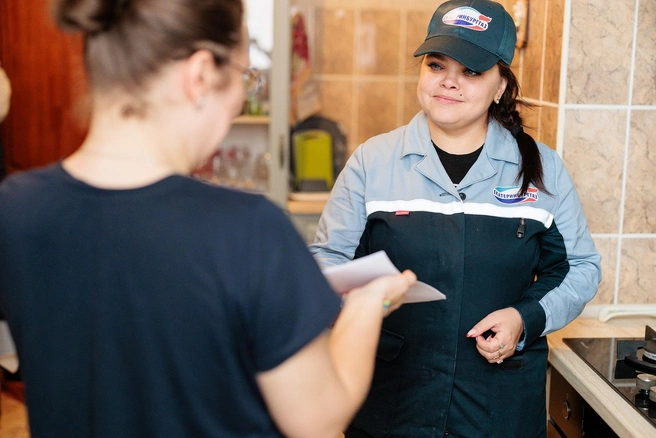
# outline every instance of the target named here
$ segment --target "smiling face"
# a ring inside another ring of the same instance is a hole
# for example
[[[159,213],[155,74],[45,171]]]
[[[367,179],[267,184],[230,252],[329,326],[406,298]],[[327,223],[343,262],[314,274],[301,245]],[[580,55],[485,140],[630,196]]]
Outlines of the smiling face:
[[[428,54],[423,58],[417,89],[418,100],[421,107],[427,115],[431,124],[442,132],[449,133],[465,132],[474,129],[481,129],[486,130],[487,125],[488,109],[494,100],[501,97],[506,87],[507,81],[500,76],[499,69],[497,65],[482,73],[475,72],[449,57],[438,54]]]

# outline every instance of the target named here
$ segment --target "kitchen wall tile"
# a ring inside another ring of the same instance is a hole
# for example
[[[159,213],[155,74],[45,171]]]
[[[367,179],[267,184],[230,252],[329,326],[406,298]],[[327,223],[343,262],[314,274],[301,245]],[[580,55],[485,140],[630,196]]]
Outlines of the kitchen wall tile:
[[[356,4],[351,0],[293,0],[296,2],[300,2],[304,4],[310,2],[326,8],[332,9],[339,8],[353,8]]]
[[[422,44],[425,39],[429,22],[437,6],[434,8],[423,10],[411,10],[406,13],[406,32],[404,58],[406,66],[406,71],[412,68],[420,58],[414,58],[413,54],[418,47]]]
[[[641,0],[639,6],[640,8],[639,13],[634,83],[633,98],[633,104],[640,105],[656,105],[656,19],[656,2],[652,0]]]
[[[558,131],[558,108],[553,106],[548,106],[544,105],[541,107],[540,126],[539,141],[556,150]]]
[[[547,3],[538,4],[534,2],[529,9],[527,42],[523,54],[523,59],[521,76],[522,94],[525,97],[541,100],[541,86],[543,50],[543,46],[545,33],[544,22],[544,15],[546,11]]]
[[[397,116],[399,102],[398,83],[394,81],[362,81],[357,84],[357,119],[358,121],[355,134],[358,144],[373,136],[390,131],[398,127]]]
[[[619,213],[623,166],[625,126],[626,112],[617,110],[567,110],[565,124],[563,158],[566,166],[577,188],[592,233],[617,233],[619,229]]]
[[[398,10],[407,7],[407,3],[415,1],[413,0],[351,0],[356,7],[363,9],[381,9]]]
[[[568,66],[567,103],[598,104],[628,104],[628,83],[631,58],[633,20],[636,0],[614,0],[611,8],[606,0],[572,1],[571,11],[572,18],[570,32]]]
[[[302,8],[309,7],[307,8],[323,5],[325,2],[325,0],[290,0],[290,5],[291,3],[292,7]]]
[[[404,71],[404,79],[407,80],[412,79],[416,83],[418,80],[423,60],[421,56],[416,58],[412,57],[412,58],[406,61],[406,65]]]
[[[545,62],[543,69],[543,80],[542,101],[557,104],[559,103],[560,81],[560,53],[556,53],[556,50],[549,46],[548,46],[546,51]]]
[[[524,130],[535,139],[539,139],[539,121],[541,110],[540,105],[529,107],[518,107],[522,121],[524,126]]]
[[[320,84],[322,107],[321,115],[336,121],[346,130],[347,140],[349,144],[355,141],[352,135],[353,131],[353,102],[352,98],[354,87],[353,81],[323,80]]]
[[[597,292],[590,304],[613,304],[616,274],[617,252],[618,238],[594,238],[595,247],[601,256],[602,281]]]
[[[502,5],[508,11],[512,14],[513,9],[512,7],[516,0],[494,0],[496,1]]]
[[[402,0],[352,0],[354,5],[361,9],[389,9],[396,10],[400,9],[403,5],[404,1]]]
[[[656,233],[656,196],[653,191],[656,186],[656,111],[633,111],[631,117],[631,126],[627,175],[627,181],[624,220],[624,233]]]
[[[405,6],[409,11],[418,10],[422,10],[431,11],[431,15],[439,6],[447,0],[405,0]],[[424,25],[424,30],[426,30],[428,23],[429,16]],[[398,0],[396,1],[399,3],[403,3]]]
[[[402,120],[400,125],[408,124],[412,119],[421,109],[421,108],[418,102],[417,93],[417,81],[407,82],[403,83],[404,90],[403,94],[404,98],[403,103],[403,111]]]
[[[314,53],[312,53],[316,73],[329,74],[352,74],[354,67],[355,39],[355,18],[353,9],[339,8],[334,9],[326,8],[316,8],[315,24]]]
[[[656,239],[640,238],[624,238],[622,242],[619,294],[619,303],[656,303],[656,298],[654,292],[654,284],[656,284]]]
[[[360,74],[395,75],[400,74],[400,58],[401,38],[400,31],[401,19],[399,11],[377,10],[363,10],[360,14],[360,19],[357,28],[356,57],[356,71]]]
[[[564,0],[548,0],[546,32],[546,42],[543,69],[543,89],[541,99],[546,102],[559,103],[560,81],[562,46],[562,40],[564,13]]]
[[[522,89],[522,72],[521,68],[523,57],[523,51],[516,50],[513,59],[511,66],[510,66],[512,71],[519,83]]]

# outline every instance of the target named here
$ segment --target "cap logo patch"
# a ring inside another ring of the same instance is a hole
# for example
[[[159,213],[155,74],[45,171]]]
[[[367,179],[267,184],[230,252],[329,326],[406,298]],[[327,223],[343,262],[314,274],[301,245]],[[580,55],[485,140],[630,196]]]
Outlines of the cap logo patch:
[[[488,24],[491,20],[491,18],[484,15],[475,9],[470,7],[459,7],[450,11],[443,16],[442,21],[444,24],[457,26],[477,31],[484,31],[488,29]]]
[[[538,199],[538,189],[533,187],[529,187],[526,194],[523,196],[518,195],[520,188],[519,186],[511,186],[509,187],[496,187],[493,192],[495,198],[500,202],[506,204],[514,204],[536,202]]]

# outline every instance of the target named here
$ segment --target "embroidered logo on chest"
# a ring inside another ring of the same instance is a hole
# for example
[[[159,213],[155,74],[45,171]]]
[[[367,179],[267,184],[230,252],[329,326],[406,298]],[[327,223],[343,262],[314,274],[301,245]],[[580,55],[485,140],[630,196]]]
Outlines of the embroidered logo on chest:
[[[518,193],[521,186],[512,186],[508,187],[495,187],[493,191],[494,197],[500,202],[504,204],[515,204],[535,202],[538,200],[538,189],[533,187],[529,187],[526,194],[520,197]]]

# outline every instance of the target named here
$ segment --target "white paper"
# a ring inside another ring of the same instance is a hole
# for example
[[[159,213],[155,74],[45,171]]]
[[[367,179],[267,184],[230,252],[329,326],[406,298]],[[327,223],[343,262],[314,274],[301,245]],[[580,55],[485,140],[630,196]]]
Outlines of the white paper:
[[[360,287],[381,276],[388,275],[394,275],[400,272],[393,264],[387,255],[383,250],[343,264],[328,267],[322,270],[324,275],[334,290],[341,294],[345,293],[357,287]],[[416,284],[411,287],[406,294],[404,302],[409,303],[432,301],[446,299],[445,295],[433,287],[417,280]]]

